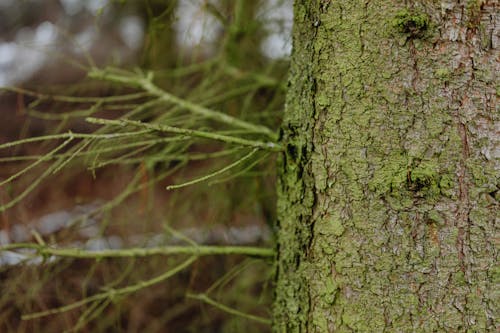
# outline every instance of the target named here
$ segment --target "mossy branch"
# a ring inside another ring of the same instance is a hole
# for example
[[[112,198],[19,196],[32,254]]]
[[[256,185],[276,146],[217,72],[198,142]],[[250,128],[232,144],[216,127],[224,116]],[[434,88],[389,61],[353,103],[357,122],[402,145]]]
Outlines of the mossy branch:
[[[131,74],[125,75],[123,74],[113,73],[108,70],[101,70],[94,67],[88,74],[89,77],[99,79],[106,80],[140,88],[163,101],[177,105],[195,114],[201,115],[206,118],[221,122],[229,125],[249,130],[255,133],[259,133],[265,135],[275,141],[278,139],[277,134],[270,129],[264,126],[255,124],[236,118],[215,110],[210,109],[180,98],[169,93],[161,89],[152,83],[152,73],[145,77]]]
[[[125,137],[141,135],[152,131],[151,130],[144,130],[133,132],[120,133],[96,134],[74,133],[70,131],[66,133],[57,134],[34,137],[27,138],[2,144],[0,144],[0,149],[5,149],[24,144],[36,142],[63,139],[108,139]]]
[[[66,248],[68,249],[50,247],[46,245],[34,243],[19,243],[15,244],[10,244],[0,247],[0,252],[24,249],[34,250],[34,255],[45,257],[50,256],[85,259],[123,258],[129,258],[144,257],[156,255],[168,256],[175,255],[190,255],[201,256],[224,255],[242,255],[265,258],[274,256],[274,250],[270,248],[243,246],[170,246],[146,248],[114,249],[95,251],[90,251],[77,248]]]
[[[84,97],[58,95],[46,94],[17,87],[1,87],[0,90],[15,92],[20,94],[38,98],[39,100],[46,101],[56,101],[70,103],[112,103],[135,100],[137,99],[146,97],[148,94],[145,92],[136,93],[114,96],[106,96]]]
[[[85,120],[90,123],[105,125],[124,126],[129,125],[162,132],[178,134],[194,137],[198,137],[230,143],[245,146],[259,148],[265,150],[278,151],[282,151],[282,147],[276,143],[272,142],[266,142],[255,140],[251,140],[209,132],[197,130],[176,127],[165,125],[147,123],[136,121],[123,119],[113,120],[99,118],[89,117]]]

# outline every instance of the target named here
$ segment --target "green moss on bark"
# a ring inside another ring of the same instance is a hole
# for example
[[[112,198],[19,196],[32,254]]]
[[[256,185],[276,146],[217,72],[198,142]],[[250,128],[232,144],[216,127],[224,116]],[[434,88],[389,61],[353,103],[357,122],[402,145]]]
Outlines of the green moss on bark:
[[[413,37],[418,36],[422,36],[429,27],[429,17],[424,13],[417,13],[411,12],[406,8],[397,12],[394,18],[391,23],[392,25],[398,32],[408,34]]]
[[[477,53],[477,57],[490,58],[479,49],[463,49],[480,43],[454,42],[459,7],[450,6],[449,15],[440,16],[442,9],[438,3],[426,1],[412,3],[412,9],[404,8],[402,2],[341,0],[312,2],[304,0],[295,3],[294,50],[290,75],[290,88],[282,131],[283,146],[288,147],[280,168],[278,248],[274,329],[278,332],[417,332],[491,330],[494,326],[491,316],[480,308],[495,309],[491,294],[494,258],[497,254],[490,236],[495,230],[492,213],[498,206],[493,186],[499,182],[493,171],[499,165],[485,157],[492,148],[480,135],[491,117],[491,107],[483,104],[495,95],[496,84],[490,75],[476,81],[470,78],[478,71],[488,72],[489,60],[475,68],[463,54]],[[434,38],[416,38],[429,36],[436,29]]]

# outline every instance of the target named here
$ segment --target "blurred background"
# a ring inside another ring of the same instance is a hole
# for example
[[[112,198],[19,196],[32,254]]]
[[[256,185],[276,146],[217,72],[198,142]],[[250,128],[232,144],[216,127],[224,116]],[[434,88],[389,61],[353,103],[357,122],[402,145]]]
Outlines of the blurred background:
[[[278,131],[281,120],[291,42],[292,0],[120,0],[0,0],[0,246],[24,242],[38,242],[65,247],[78,247],[91,250],[190,244],[273,246],[273,225],[275,218],[275,153],[259,151],[245,159],[246,150],[224,143],[148,133],[126,138],[127,129],[94,125],[84,120],[89,116],[108,119],[124,118],[260,140],[260,136],[190,114],[177,105],[156,99],[139,87],[93,79],[87,74],[95,68],[110,68],[126,78],[150,72],[157,87],[185,101]],[[204,257],[170,279],[127,295],[90,301],[73,308],[61,308],[113,288],[118,289],[154,278],[182,262],[186,258],[159,256],[100,260],[43,258],[34,257],[31,252],[3,251],[0,255],[0,332],[263,332],[270,331],[269,325],[243,315],[229,314],[222,309],[186,295],[203,293],[224,306],[261,318],[269,318],[272,293],[272,261],[238,256]],[[167,191],[166,186],[185,182],[212,174],[232,164],[237,166],[195,185]],[[22,315],[50,310],[60,309],[51,315],[26,320]],[[66,141],[62,138],[68,131],[90,135]],[[92,137],[93,132],[99,135],[121,133],[123,137],[108,139]],[[29,139],[42,136],[48,139],[37,141]],[[21,139],[22,144],[8,145]]]

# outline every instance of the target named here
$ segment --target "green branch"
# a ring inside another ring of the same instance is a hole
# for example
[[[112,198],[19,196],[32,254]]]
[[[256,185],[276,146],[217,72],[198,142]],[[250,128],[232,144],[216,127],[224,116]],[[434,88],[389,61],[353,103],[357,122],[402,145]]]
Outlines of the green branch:
[[[53,256],[86,259],[121,258],[143,257],[157,255],[169,256],[170,255],[192,255],[199,256],[222,255],[244,255],[256,257],[274,257],[274,250],[270,248],[242,246],[170,246],[146,248],[114,249],[95,251],[90,251],[77,248],[55,248],[44,245],[33,243],[18,243],[16,244],[11,244],[0,247],[0,252],[17,250],[22,249],[29,249],[34,250],[36,255],[43,256]]]
[[[118,289],[109,289],[108,291],[91,296],[65,306],[44,311],[21,316],[22,320],[29,320],[47,316],[50,315],[66,312],[79,307],[91,302],[99,301],[104,299],[108,299],[112,300],[118,296],[129,294],[151,286],[164,281],[177,274],[191,265],[197,258],[196,256],[192,256],[177,266],[154,278],[149,280],[139,282],[139,283]]]
[[[142,131],[122,133],[96,134],[74,133],[70,131],[66,133],[57,134],[34,137],[27,138],[2,144],[0,144],[0,149],[4,149],[12,147],[23,144],[35,142],[62,139],[108,139],[125,137],[141,135],[150,132],[150,130],[142,130]]]
[[[166,189],[169,190],[181,188],[187,186],[188,186],[202,182],[209,179],[226,172],[227,171],[237,166],[245,161],[255,154],[258,150],[259,149],[255,148],[253,150],[241,158],[234,162],[229,165],[228,165],[223,168],[206,175],[180,184],[176,184],[167,186]]]
[[[135,100],[141,98],[146,97],[147,94],[143,92],[123,95],[113,96],[79,97],[72,96],[54,95],[41,93],[17,87],[1,87],[0,90],[15,92],[21,94],[30,96],[35,97],[44,101],[58,101],[72,103],[111,103],[125,101]]]
[[[73,139],[74,138],[70,137],[68,139],[54,149],[48,153],[46,155],[42,156],[34,162],[21,170],[12,175],[6,179],[0,182],[0,186],[3,186],[21,176],[38,165],[42,163],[51,159],[58,151],[62,149],[72,141]],[[56,171],[57,170],[52,171],[55,173]]]
[[[260,133],[266,135],[274,141],[277,141],[278,137],[272,130],[264,126],[251,123],[228,115],[218,111],[212,110],[188,101],[175,96],[161,89],[152,83],[152,77],[146,77],[116,74],[94,68],[88,73],[89,77],[117,82],[131,86],[139,87],[147,92],[163,101],[177,105],[193,113],[203,116],[208,119],[212,119],[229,125],[246,129],[256,133]]]
[[[130,125],[156,131],[185,135],[192,137],[198,137],[220,141],[229,143],[258,148],[266,150],[277,151],[282,151],[281,146],[273,142],[266,142],[255,140],[251,140],[209,132],[182,128],[165,125],[154,124],[137,121],[123,119],[113,120],[99,118],[89,117],[85,121],[95,124],[108,125],[123,126]]]
[[[187,297],[199,300],[211,305],[221,310],[230,314],[235,315],[269,325],[271,324],[271,320],[269,319],[258,316],[245,313],[215,301],[210,298],[205,294],[188,294]]]

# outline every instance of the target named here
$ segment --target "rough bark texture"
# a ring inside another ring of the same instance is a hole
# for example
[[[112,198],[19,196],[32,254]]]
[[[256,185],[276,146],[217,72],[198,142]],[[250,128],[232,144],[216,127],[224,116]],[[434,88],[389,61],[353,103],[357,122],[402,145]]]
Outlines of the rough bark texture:
[[[274,311],[274,331],[279,332],[480,332],[497,330],[499,306],[498,226],[500,157],[499,86],[495,76],[499,69],[499,17],[497,1],[299,0],[295,3],[294,47],[285,119],[281,134],[286,150],[280,166],[278,259]]]

